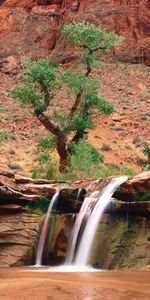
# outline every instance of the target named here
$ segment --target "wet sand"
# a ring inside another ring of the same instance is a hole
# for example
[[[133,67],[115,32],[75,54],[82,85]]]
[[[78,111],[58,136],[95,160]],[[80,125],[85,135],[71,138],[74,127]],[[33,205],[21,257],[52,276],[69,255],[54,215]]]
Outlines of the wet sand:
[[[39,271],[37,272],[27,269],[11,268],[13,269],[0,269],[0,300],[138,300],[144,300],[142,299],[150,300],[150,271],[127,272],[123,271],[113,271],[89,273],[59,273],[43,272]]]

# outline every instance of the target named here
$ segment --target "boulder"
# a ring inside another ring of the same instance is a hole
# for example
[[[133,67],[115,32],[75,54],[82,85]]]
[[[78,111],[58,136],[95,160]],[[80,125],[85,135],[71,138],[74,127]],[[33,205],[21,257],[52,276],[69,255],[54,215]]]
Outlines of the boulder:
[[[20,62],[18,57],[16,56],[9,56],[6,58],[4,58],[0,60],[0,71],[5,74],[13,75],[17,75],[19,70]]]

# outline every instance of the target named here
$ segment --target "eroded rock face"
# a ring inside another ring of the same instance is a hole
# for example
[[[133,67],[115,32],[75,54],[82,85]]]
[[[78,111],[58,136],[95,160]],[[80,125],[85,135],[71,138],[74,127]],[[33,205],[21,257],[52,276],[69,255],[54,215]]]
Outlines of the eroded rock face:
[[[130,179],[119,187],[115,194],[115,195],[121,199],[129,201],[134,200],[134,196],[137,195],[143,195],[149,193],[150,189],[150,171],[146,171],[148,172],[143,172]]]
[[[48,0],[6,0],[0,2],[0,35],[1,39],[0,52],[5,56],[11,55],[30,56],[33,58],[38,58],[53,55],[54,59],[58,54],[68,58],[68,52],[70,55],[70,49],[66,40],[61,32],[61,28],[65,23],[69,23],[73,21],[88,21],[104,27],[110,31],[113,30],[127,38],[123,45],[117,49],[116,54],[119,59],[125,61],[129,61],[133,63],[143,63],[150,64],[150,5],[148,0],[128,0],[130,1],[110,0],[106,1],[102,0]]]
[[[117,215],[117,217],[115,216],[104,214],[103,218],[96,235],[94,242],[93,252],[91,258],[91,263],[100,268],[107,269],[139,269],[149,265],[150,259],[150,219],[148,218],[134,216],[136,217],[126,215],[122,216]]]
[[[25,265],[33,265],[33,252],[35,241],[37,237],[38,233],[38,225],[40,220],[40,216],[25,214],[18,214],[14,217],[11,215],[1,215],[0,218],[0,267],[18,266]]]

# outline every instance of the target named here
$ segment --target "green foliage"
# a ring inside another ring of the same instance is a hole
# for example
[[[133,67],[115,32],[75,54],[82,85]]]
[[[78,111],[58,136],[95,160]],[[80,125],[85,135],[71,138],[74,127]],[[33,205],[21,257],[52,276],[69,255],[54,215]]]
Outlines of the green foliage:
[[[101,148],[102,151],[110,151],[111,149],[110,145],[106,144],[103,144]]]
[[[73,149],[73,153],[70,158],[70,166],[69,170],[70,170],[78,176],[76,177],[80,177],[94,178],[100,174],[100,163],[102,163],[104,159],[103,155],[97,152],[97,151],[92,145],[88,143],[88,142],[85,138],[83,139],[82,139],[78,145],[72,145]]]
[[[0,130],[0,145],[1,147],[3,143],[7,140],[8,140],[9,136],[10,138],[10,133],[8,131],[4,130]]]
[[[20,99],[19,100],[23,106],[29,105],[33,106],[34,109],[37,109],[43,111],[47,108],[44,100],[45,94],[49,93],[48,101],[52,101],[54,97],[54,93],[58,86],[56,78],[56,74],[54,66],[51,65],[48,60],[41,60],[37,62],[29,60],[24,66],[24,85],[20,87],[18,87],[12,91],[12,95],[18,99]]]
[[[29,205],[29,207],[27,209],[28,213],[39,215],[42,215],[46,213],[48,209],[49,203],[48,199],[46,197],[42,196],[40,197],[39,197],[37,201],[36,202],[36,203]]]
[[[22,171],[22,169],[20,165],[21,164],[9,162],[8,161],[7,166],[13,170]]]
[[[35,161],[37,164],[38,165],[31,170],[32,174],[32,178],[36,178],[51,179],[55,179],[57,178],[58,168],[56,161],[51,159],[50,154],[48,153],[41,153],[35,160]]]
[[[60,126],[62,132],[65,128],[66,128],[68,119],[68,115],[66,114],[59,113],[59,112],[55,110],[53,114],[52,113],[51,117],[55,122],[57,124]],[[55,142],[57,139],[58,138],[55,138]]]
[[[85,23],[81,22],[81,23],[72,24],[64,26],[63,32],[66,34],[69,41],[72,45],[81,47],[81,46],[85,47],[89,47],[91,51],[100,47],[102,49],[109,49],[115,46],[115,44],[119,42],[120,39],[118,37],[115,33],[108,33],[104,30],[101,28],[94,25],[95,24]]]
[[[133,139],[132,143],[136,145],[137,144],[141,142],[141,139],[137,137]]]
[[[131,167],[129,167],[125,166],[124,168],[123,166],[123,173],[124,175],[135,176],[136,175],[136,171]]]
[[[76,74],[71,71],[72,70],[68,70],[63,73],[62,78],[63,83],[66,85],[69,90],[69,92],[78,94],[81,90],[82,88],[82,94],[80,104],[78,109],[74,117],[70,126],[70,131],[82,131],[86,129],[91,129],[95,128],[92,118],[92,108],[94,107],[101,111],[105,114],[107,115],[111,114],[114,110],[112,105],[104,99],[98,96],[99,82],[93,77],[92,76],[88,77],[83,74]],[[68,119],[66,119],[62,121],[64,122]]]
[[[40,139],[40,140],[37,145],[37,149],[42,151],[43,149],[43,151],[46,150],[53,150],[55,148],[57,140],[57,137],[51,134],[50,134],[45,137]]]
[[[69,69],[64,72],[63,73],[61,77],[62,82],[65,84],[71,93],[75,94],[79,93],[79,92],[81,88],[84,83],[85,79],[85,75],[81,73],[77,74],[76,74],[70,69]]]
[[[86,129],[91,129],[95,128],[94,124],[91,117],[91,113],[89,112],[87,112],[87,114],[82,111],[80,111],[74,118],[70,127],[70,130],[73,131],[84,131]]]
[[[120,175],[121,172],[119,166],[115,164],[111,163],[109,163],[108,165],[107,163],[107,168],[102,168],[100,173],[100,177],[103,178],[109,177],[110,176],[116,176]]]
[[[38,144],[39,155],[36,159],[37,167],[32,170],[33,177],[52,178],[56,177],[57,169],[56,162],[53,163],[49,155],[55,147],[61,157],[61,152],[56,145],[59,139],[67,142],[64,148],[69,156],[70,132],[74,135],[79,132],[84,134],[87,129],[94,129],[94,123],[92,118],[93,112],[93,108],[98,110],[107,115],[111,114],[114,110],[112,104],[108,103],[106,100],[99,96],[99,82],[91,74],[93,68],[98,66],[102,55],[107,51],[115,46],[121,39],[114,33],[109,33],[93,24],[86,23],[78,23],[76,24],[66,25],[63,30],[71,44],[80,48],[80,62],[85,65],[85,70],[80,68],[79,72],[72,67],[61,74],[61,68],[57,70],[55,65],[46,60],[33,61],[29,60],[25,63],[23,70],[24,81],[23,85],[14,89],[12,93],[14,97],[18,98],[22,105],[33,107],[36,116],[49,131],[52,134],[40,140]],[[96,151],[85,139],[74,146],[74,151],[70,158],[70,166],[68,166],[68,173],[70,177],[79,170],[84,176],[93,177],[98,176],[99,172],[99,165],[103,160],[103,156]],[[66,89],[70,99],[69,108],[66,109],[66,113],[61,113],[62,109],[55,104],[55,95],[58,89],[62,87]],[[62,163],[63,168],[59,168],[64,171],[64,167]],[[84,152],[84,157],[82,156]]]
[[[144,194],[139,194],[134,196],[134,201],[150,201],[150,192],[148,192]]]

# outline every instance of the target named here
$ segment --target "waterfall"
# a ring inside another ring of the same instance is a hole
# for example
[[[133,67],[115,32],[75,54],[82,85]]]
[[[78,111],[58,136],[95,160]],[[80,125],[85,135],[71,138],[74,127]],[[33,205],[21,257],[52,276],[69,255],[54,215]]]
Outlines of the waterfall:
[[[40,237],[38,243],[36,258],[36,265],[42,265],[42,260],[44,248],[47,236],[49,233],[49,222],[51,215],[52,210],[54,209],[57,202],[59,196],[59,192],[56,192],[52,198],[50,202],[46,216],[44,222],[40,235]]]
[[[100,222],[105,209],[111,200],[111,198],[116,189],[129,178],[126,176],[122,176],[120,177],[112,178],[112,179],[108,185],[101,191],[99,193],[97,197],[97,201],[91,214],[84,229],[78,248],[75,258],[74,264],[76,265],[80,265],[85,266],[83,265],[88,265],[89,257],[90,255],[93,242],[96,232],[98,226]],[[88,204],[84,206],[85,210],[88,208],[89,204],[88,202]],[[94,200],[90,198],[91,202],[92,201]],[[84,212],[85,216],[86,212]]]
[[[94,191],[90,196],[85,198],[83,203],[80,209],[80,211],[77,215],[74,225],[72,230],[70,239],[69,240],[68,248],[66,256],[65,264],[73,264],[73,263],[75,256],[75,252],[77,243],[83,222],[87,214],[88,215],[90,212],[90,205],[92,201],[95,197],[97,195],[98,191]]]

